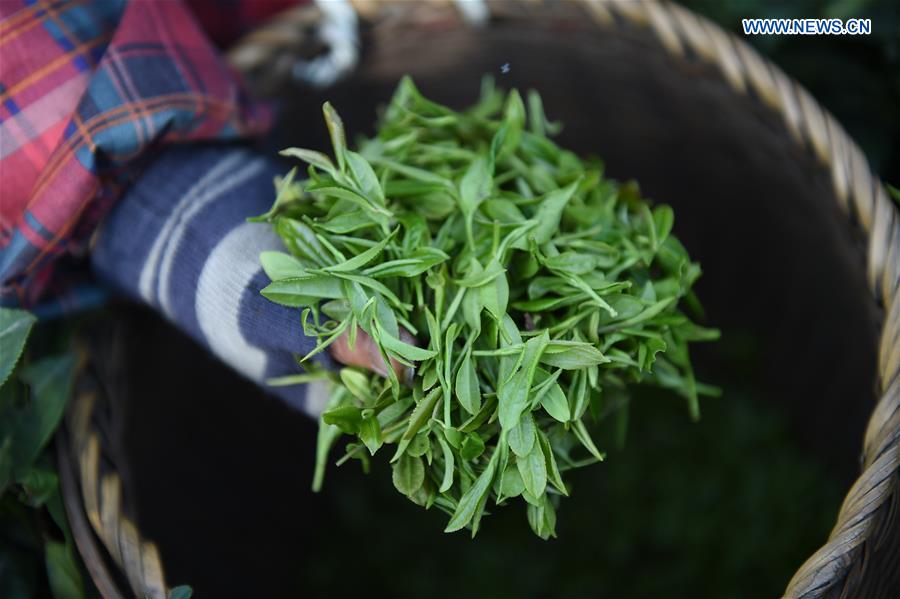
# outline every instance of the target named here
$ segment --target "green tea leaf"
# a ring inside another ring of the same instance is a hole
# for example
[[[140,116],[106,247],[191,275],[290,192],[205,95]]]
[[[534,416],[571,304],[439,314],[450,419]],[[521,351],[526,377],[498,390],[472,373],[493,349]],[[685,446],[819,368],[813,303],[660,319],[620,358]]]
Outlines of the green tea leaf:
[[[653,214],[654,225],[656,229],[657,244],[661,244],[665,242],[671,232],[674,222],[674,213],[671,207],[664,205],[654,207]]]
[[[441,448],[444,461],[444,469],[442,482],[439,488],[439,492],[444,493],[448,491],[452,486],[454,478],[454,469],[455,461],[453,453],[447,442],[438,435],[438,441]]]
[[[550,240],[554,234],[558,231],[563,210],[573,196],[577,187],[577,182],[573,182],[564,188],[555,190],[545,195],[540,201],[535,217],[538,224],[531,233],[531,236],[537,244],[541,245]]]
[[[542,363],[552,367],[568,370],[577,370],[609,362],[610,360],[606,357],[595,347],[585,342],[569,341],[553,341],[547,348],[540,358]]]
[[[545,330],[542,335],[531,339],[525,343],[521,367],[514,373],[509,383],[502,385],[498,393],[499,403],[499,418],[501,426],[504,430],[510,429],[518,424],[520,416],[527,406],[530,389],[536,367],[549,340],[548,334]]]
[[[301,261],[290,255],[282,252],[270,251],[260,253],[260,260],[265,273],[273,281],[292,278],[301,278],[309,276]]]
[[[193,591],[191,587],[186,585],[182,585],[177,587],[172,588],[169,594],[168,599],[190,599],[193,595]]]
[[[409,497],[413,495],[422,486],[425,476],[425,471],[423,463],[419,457],[415,457],[404,454],[399,459],[393,466],[393,474],[392,478],[395,488],[401,493]]]
[[[524,483],[517,467],[512,468],[507,468],[503,475],[501,485],[501,491],[503,497],[512,498],[519,496],[525,488]]]
[[[427,430],[423,430],[412,439],[408,445],[406,451],[407,454],[415,457],[420,457],[427,454],[430,450],[431,444],[429,432]]]
[[[573,430],[576,436],[581,443],[590,453],[596,460],[601,461],[605,460],[605,455],[598,450],[584,424],[580,419],[574,422]]]
[[[319,152],[312,150],[297,148],[288,148],[278,153],[282,156],[297,158],[328,173],[333,175],[336,170],[334,165],[328,156]]]
[[[323,298],[336,299],[344,297],[339,280],[326,277],[313,275],[305,277],[295,277],[274,281],[260,291],[262,295],[273,302],[292,307],[300,307],[309,305],[309,298]]]
[[[311,489],[315,492],[320,492],[323,483],[328,454],[332,446],[341,435],[341,431],[339,427],[326,423],[323,417],[320,417],[317,438],[316,457],[313,481]]]
[[[542,431],[538,430],[537,434],[541,449],[546,461],[546,466],[549,482],[559,491],[564,495],[568,496],[568,491],[562,478],[554,455],[552,447],[547,437]]]
[[[362,410],[354,406],[344,405],[332,408],[323,412],[322,419],[325,423],[336,426],[343,432],[349,434],[355,434],[360,430],[360,426],[362,422]]]
[[[492,458],[475,482],[461,498],[451,519],[444,531],[445,533],[454,532],[467,526],[474,516],[480,505],[483,506],[486,500],[492,484],[496,469],[496,461]]]
[[[418,402],[409,419],[407,427],[402,436],[396,452],[391,461],[399,459],[408,444],[429,419],[439,399],[441,399],[442,389],[438,387],[431,390],[422,400]]]
[[[501,270],[500,274],[490,282],[480,287],[481,303],[484,307],[497,321],[501,320],[506,313],[509,296],[509,286],[508,281],[505,275]],[[496,259],[487,266],[486,272],[492,269],[493,265],[497,264]]]
[[[491,282],[503,274],[505,270],[496,260],[492,260],[489,264],[487,268],[483,268],[475,261],[470,264],[470,274],[463,278],[456,281],[456,283],[459,287],[470,288],[475,288],[484,286]]]
[[[546,459],[539,443],[533,443],[531,450],[526,456],[517,459],[517,465],[519,473],[523,481],[525,489],[534,497],[539,498],[544,492],[546,487],[547,479]]]
[[[479,156],[469,167],[460,182],[459,187],[460,207],[464,214],[472,214],[478,207],[491,193],[492,179],[492,170],[487,159]]]
[[[538,505],[528,504],[528,521],[533,531],[543,540],[547,540],[551,537],[555,537],[556,515],[555,509],[552,504],[548,496],[544,496]]]
[[[334,109],[327,101],[323,106],[323,112],[328,130],[330,135],[334,153],[341,171],[345,171],[347,146],[342,119]]]
[[[369,380],[367,376],[361,372],[352,368],[343,368],[340,372],[341,381],[350,393],[365,404],[369,402],[370,396]]]
[[[374,246],[365,251],[342,263],[327,267],[324,270],[331,272],[348,272],[358,270],[376,258],[393,238],[398,230],[396,229],[389,235]]]
[[[497,153],[497,160],[500,160],[516,150],[519,144],[525,124],[525,109],[524,104],[517,90],[513,89],[508,95],[506,104],[504,108],[502,125],[504,132],[501,144]]]
[[[434,357],[438,353],[432,350],[423,349],[409,344],[391,336],[387,331],[379,325],[379,332],[378,339],[387,350],[396,355],[411,361],[420,361],[429,359]]]
[[[478,434],[473,432],[466,435],[463,440],[460,446],[460,457],[464,460],[473,460],[479,457],[484,451],[485,447],[485,443]]]
[[[376,451],[380,448],[383,442],[382,431],[379,422],[374,416],[363,419],[359,425],[359,438],[365,444],[371,455],[375,455]]]
[[[509,431],[507,440],[510,448],[517,457],[525,457],[530,453],[533,447],[535,438],[535,429],[534,420],[530,413],[526,412],[521,415],[518,424]]]
[[[569,405],[565,395],[560,385],[555,383],[550,385],[547,391],[541,398],[541,405],[548,414],[559,422],[568,422],[571,418]]]
[[[384,193],[376,175],[371,166],[361,155],[353,151],[347,150],[344,155],[353,177],[361,194],[366,197],[375,200],[377,204],[384,205],[385,200]]]
[[[479,410],[481,406],[481,397],[475,363],[472,359],[471,352],[467,352],[464,357],[457,373],[455,390],[458,400],[464,409],[470,414],[476,414]]]

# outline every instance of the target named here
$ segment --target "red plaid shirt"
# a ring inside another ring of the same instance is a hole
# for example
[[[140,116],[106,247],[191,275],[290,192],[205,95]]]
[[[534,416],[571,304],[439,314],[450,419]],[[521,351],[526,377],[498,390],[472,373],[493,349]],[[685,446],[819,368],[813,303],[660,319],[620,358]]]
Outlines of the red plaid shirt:
[[[87,236],[136,173],[143,157],[163,144],[214,139],[227,140],[262,133],[269,124],[268,111],[251,102],[188,6],[176,0],[69,0],[0,0],[0,286],[0,296],[18,295],[18,302],[30,306],[47,286],[55,258],[82,247]],[[236,24],[245,27],[286,7],[291,0],[201,0],[194,7],[219,43],[226,43]]]

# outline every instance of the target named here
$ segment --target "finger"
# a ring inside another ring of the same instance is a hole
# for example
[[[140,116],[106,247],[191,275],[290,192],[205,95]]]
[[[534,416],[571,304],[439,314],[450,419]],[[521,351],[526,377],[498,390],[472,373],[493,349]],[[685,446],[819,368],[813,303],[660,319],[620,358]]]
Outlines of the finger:
[[[345,332],[330,346],[330,352],[333,358],[340,362],[349,366],[355,366],[370,370],[385,377],[389,376],[386,363],[377,345],[371,337],[358,327],[355,343],[351,349],[349,342],[349,334]],[[391,366],[400,380],[404,382],[409,382],[414,374],[414,369],[406,366],[391,358]],[[415,345],[417,340],[405,330],[400,330],[401,341]]]

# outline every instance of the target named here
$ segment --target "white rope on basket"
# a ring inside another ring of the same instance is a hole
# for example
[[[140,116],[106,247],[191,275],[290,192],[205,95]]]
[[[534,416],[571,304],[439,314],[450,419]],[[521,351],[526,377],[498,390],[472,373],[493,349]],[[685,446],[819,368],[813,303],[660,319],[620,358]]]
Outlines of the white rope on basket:
[[[357,64],[359,56],[359,42],[357,28],[358,19],[356,13],[348,0],[316,0],[316,5],[322,13],[322,20],[317,31],[318,39],[330,49],[327,53],[309,61],[302,60],[295,63],[292,69],[292,75],[295,80],[317,88],[328,87],[350,73]]]
[[[461,15],[470,25],[477,26],[482,26],[487,24],[490,17],[490,13],[485,0],[455,0],[455,3]]]

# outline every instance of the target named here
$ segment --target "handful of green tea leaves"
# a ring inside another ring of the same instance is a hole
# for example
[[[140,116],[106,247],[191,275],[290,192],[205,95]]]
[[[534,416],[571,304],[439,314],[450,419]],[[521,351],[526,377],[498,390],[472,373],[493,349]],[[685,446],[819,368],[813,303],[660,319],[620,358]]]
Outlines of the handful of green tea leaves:
[[[448,533],[469,526],[474,536],[487,506],[524,498],[531,527],[542,539],[554,535],[558,499],[568,493],[564,472],[605,458],[590,436],[586,420],[614,415],[625,426],[628,385],[647,382],[670,388],[686,398],[691,415],[698,416],[697,389],[688,354],[688,341],[714,338],[718,333],[693,324],[679,309],[681,301],[697,303],[690,290],[701,271],[671,233],[674,212],[666,205],[651,207],[631,184],[622,186],[604,178],[600,161],[584,161],[547,138],[557,126],[546,120],[538,94],[528,93],[528,112],[516,90],[504,95],[486,79],[479,103],[462,113],[425,99],[409,78],[403,79],[385,112],[374,138],[360,141],[357,153],[347,148],[342,122],[329,103],[323,108],[335,157],[294,147],[283,152],[308,163],[307,179],[298,182],[295,169],[278,182],[275,205],[257,220],[269,220],[291,253],[265,252],[260,259],[271,281],[262,294],[277,303],[302,309],[303,332],[319,342],[301,364],[346,333],[352,345],[360,329],[370,335],[384,356],[416,369],[410,381],[345,367],[337,375],[314,370],[281,380],[282,384],[329,376],[334,382],[330,404],[321,417],[315,489],[320,486],[329,447],[344,433],[354,437],[339,464],[353,457],[364,461],[389,444],[395,487],[415,503],[449,513]],[[409,344],[404,328],[418,341]]]

